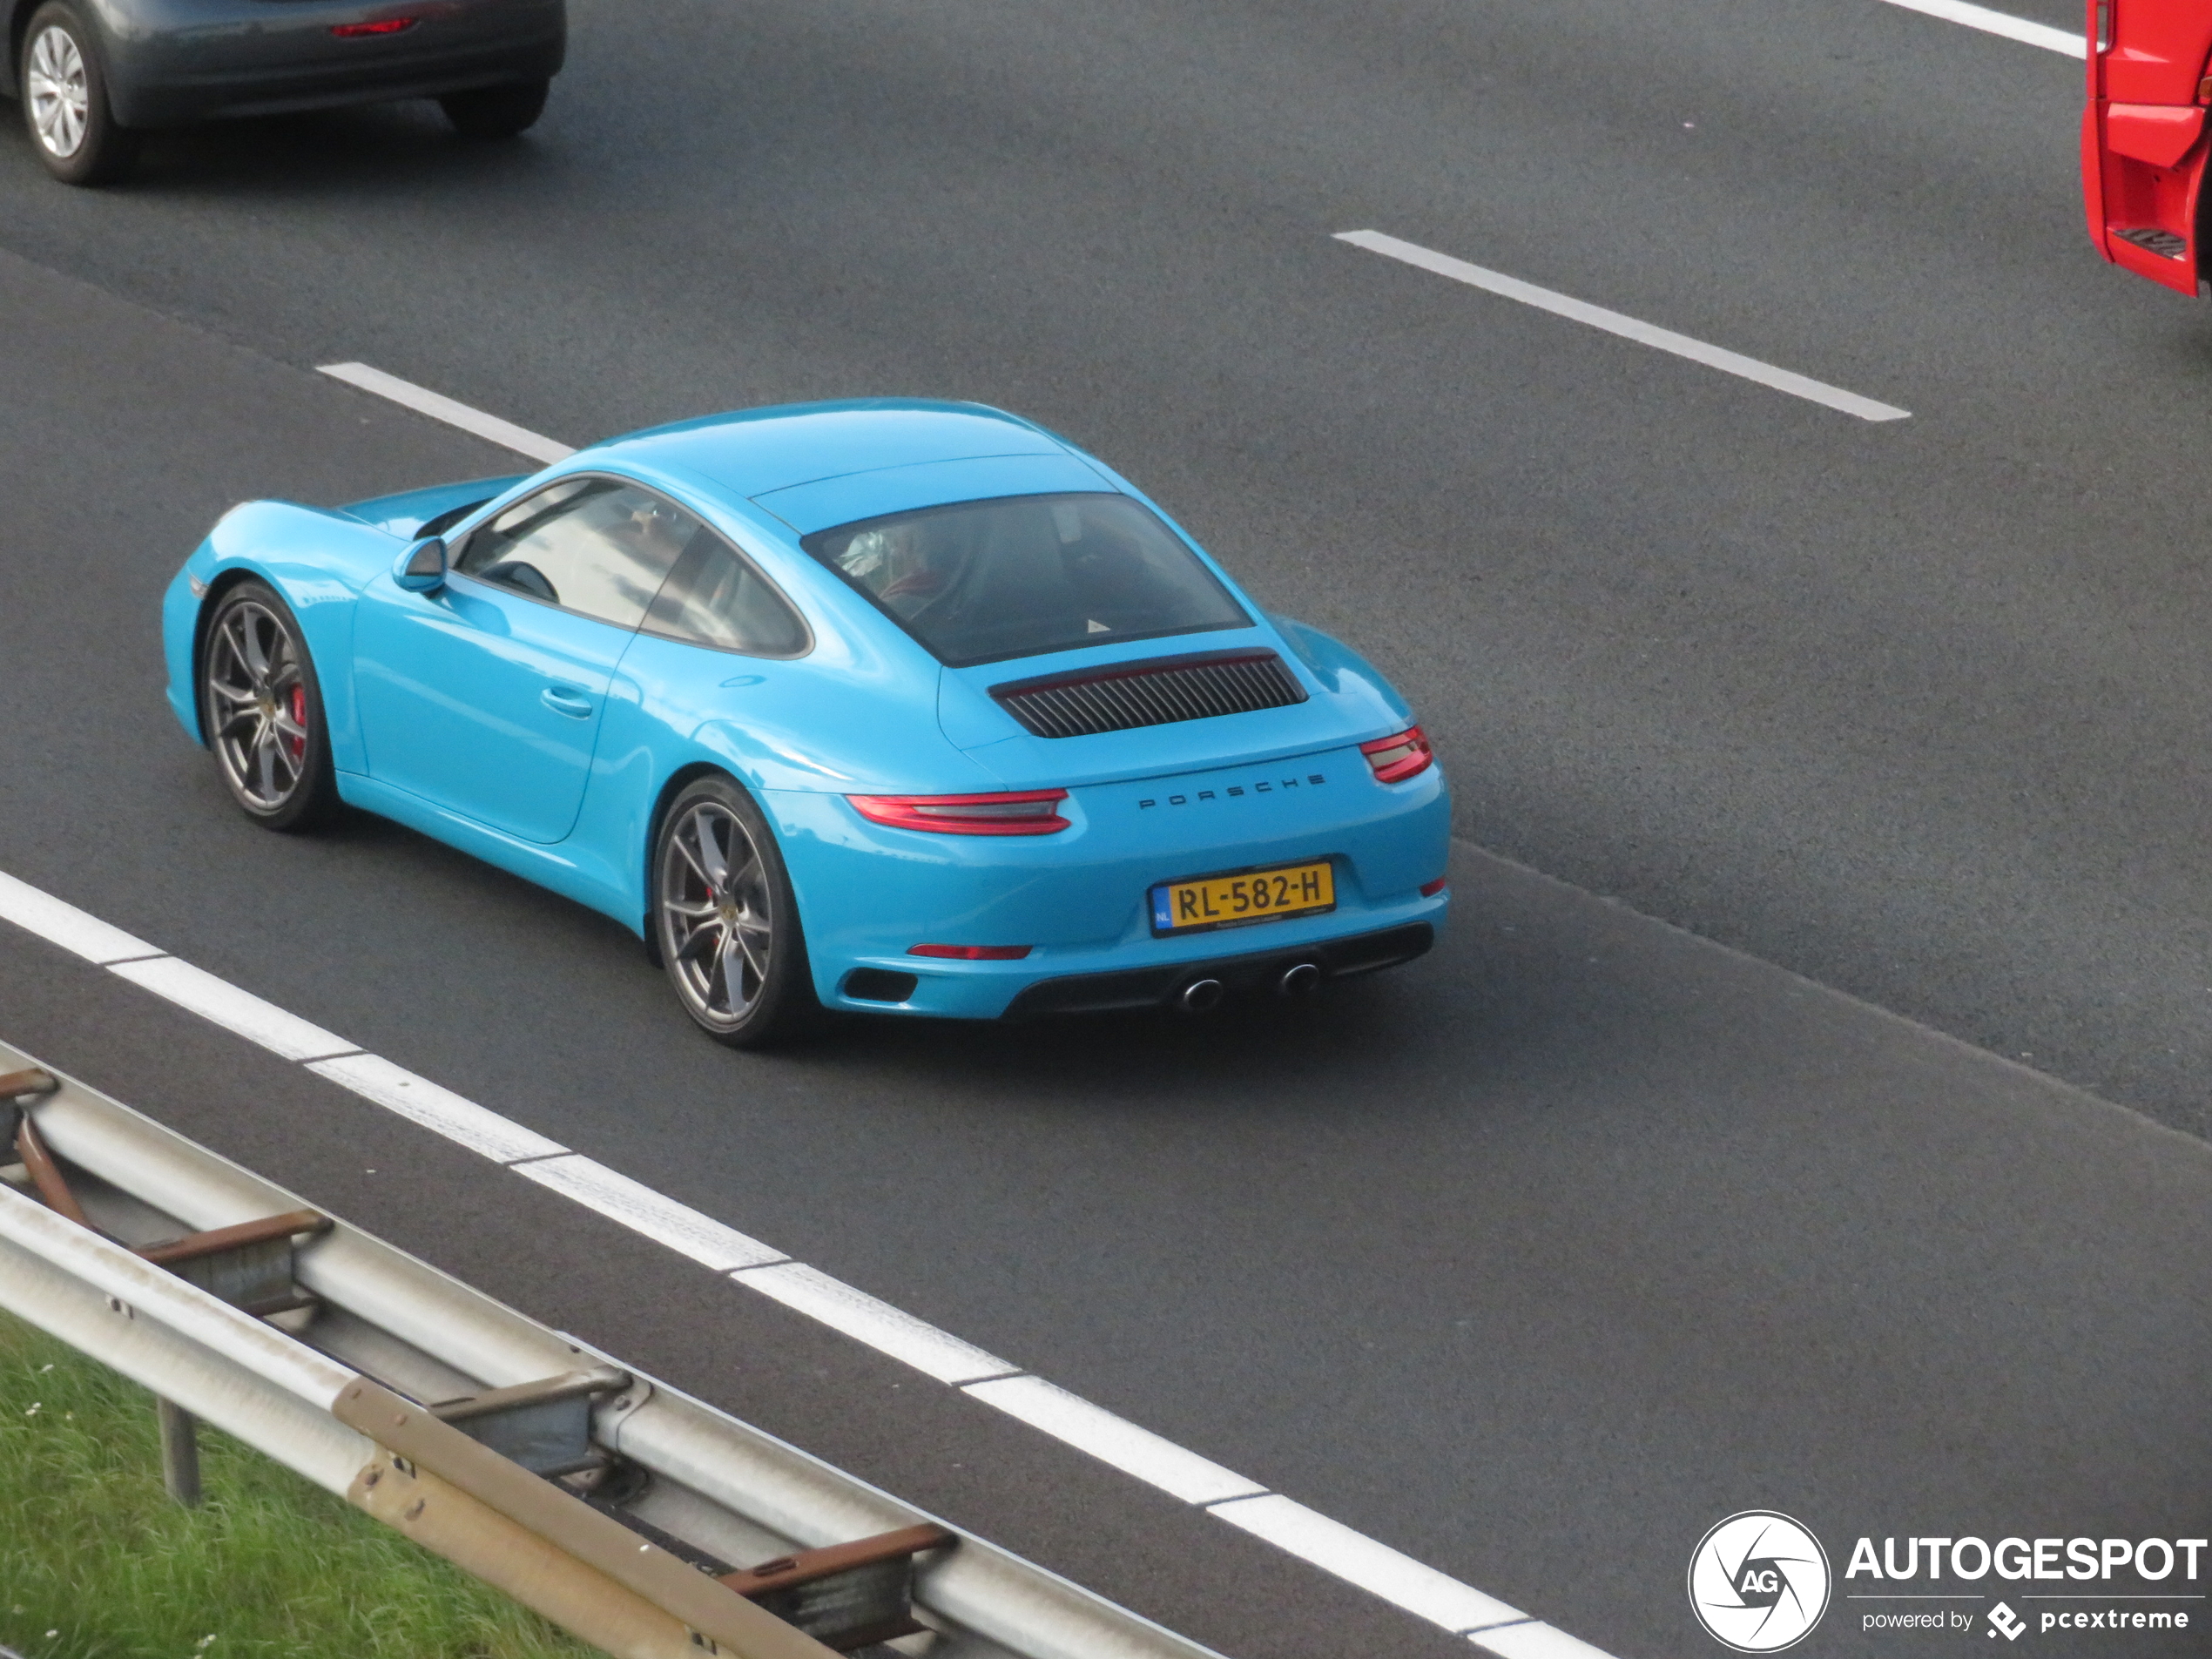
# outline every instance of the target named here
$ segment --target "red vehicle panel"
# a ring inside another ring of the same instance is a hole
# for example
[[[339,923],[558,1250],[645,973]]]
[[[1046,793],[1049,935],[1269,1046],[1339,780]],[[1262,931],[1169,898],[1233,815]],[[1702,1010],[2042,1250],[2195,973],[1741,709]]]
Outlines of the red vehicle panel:
[[[2206,114],[2212,93],[2212,0],[2087,0],[2087,87],[2081,151],[2085,203],[2090,235],[2106,258],[2143,276],[2187,293],[2212,293],[2212,275],[2201,264],[2206,241],[2201,196],[2208,151]]]

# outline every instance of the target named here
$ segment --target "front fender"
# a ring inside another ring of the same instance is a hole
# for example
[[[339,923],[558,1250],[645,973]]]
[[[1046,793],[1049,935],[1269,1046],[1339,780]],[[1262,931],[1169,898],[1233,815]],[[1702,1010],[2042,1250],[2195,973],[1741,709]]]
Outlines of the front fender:
[[[280,502],[246,502],[226,516],[185,563],[164,596],[163,628],[169,704],[193,741],[206,743],[197,708],[196,683],[206,621],[221,594],[240,579],[257,577],[276,590],[297,618],[320,684],[334,765],[342,772],[362,772],[366,765],[352,684],[352,635],[356,601],[368,581],[388,568],[405,542],[343,513]]]

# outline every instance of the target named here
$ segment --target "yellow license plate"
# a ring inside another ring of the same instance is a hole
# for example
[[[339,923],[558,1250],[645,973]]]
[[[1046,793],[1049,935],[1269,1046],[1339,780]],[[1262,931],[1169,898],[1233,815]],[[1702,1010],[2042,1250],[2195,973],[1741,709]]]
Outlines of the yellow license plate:
[[[1161,884],[1150,889],[1153,932],[1157,935],[1217,929],[1323,913],[1334,908],[1333,871],[1330,861],[1323,860],[1225,876]]]

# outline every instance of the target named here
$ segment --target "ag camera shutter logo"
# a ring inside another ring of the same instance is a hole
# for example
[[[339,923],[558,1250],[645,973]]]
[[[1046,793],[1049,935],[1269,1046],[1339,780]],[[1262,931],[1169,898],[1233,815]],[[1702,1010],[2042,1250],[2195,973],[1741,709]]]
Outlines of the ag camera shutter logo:
[[[1689,1572],[1689,1595],[1695,1615],[1710,1635],[1728,1648],[1743,1653],[1766,1654],[1791,1648],[1812,1631],[1831,1600],[1831,1573],[1825,1552],[1811,1531],[1791,1518],[1776,1512],[1754,1510],[1733,1514],[1710,1528],[1694,1551]]]

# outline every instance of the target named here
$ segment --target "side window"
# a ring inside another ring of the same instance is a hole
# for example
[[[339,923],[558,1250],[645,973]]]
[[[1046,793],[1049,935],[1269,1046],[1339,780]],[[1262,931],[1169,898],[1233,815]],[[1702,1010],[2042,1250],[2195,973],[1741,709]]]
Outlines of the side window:
[[[694,516],[642,488],[600,477],[563,480],[506,509],[473,533],[454,566],[462,574],[626,628],[637,627],[671,568],[702,527]]]
[[[651,606],[643,628],[647,631],[726,651],[767,657],[792,657],[802,653],[810,643],[803,620],[754,568],[711,529],[700,529]]]

